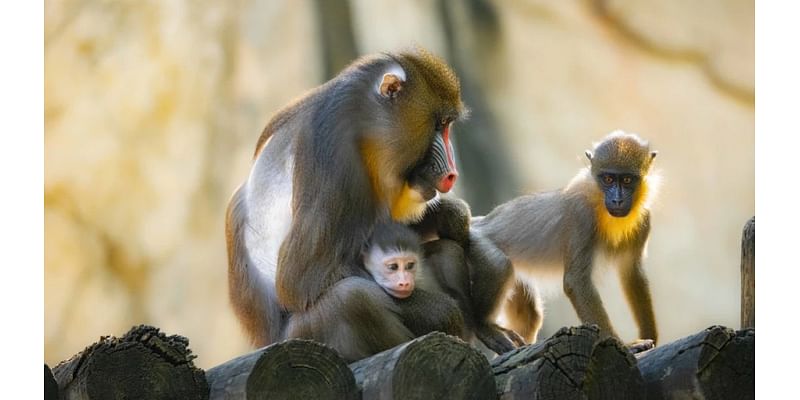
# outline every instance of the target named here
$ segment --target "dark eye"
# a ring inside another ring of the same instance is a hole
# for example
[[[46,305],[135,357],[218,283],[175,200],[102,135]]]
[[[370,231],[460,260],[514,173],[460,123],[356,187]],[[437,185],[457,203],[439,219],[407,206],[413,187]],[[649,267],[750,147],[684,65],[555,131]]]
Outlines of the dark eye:
[[[390,264],[389,263],[388,267],[390,270],[395,271],[398,269],[398,264],[394,263]]]
[[[628,176],[624,176],[622,180],[623,184],[631,184],[633,180],[632,177]]]
[[[407,265],[406,270],[413,270],[414,266],[415,268],[415,263],[413,262],[409,262]]]
[[[602,178],[604,183],[608,185],[612,184],[614,180],[612,176],[610,175],[604,175]]]
[[[436,122],[436,131],[442,131],[450,122],[449,118],[445,117],[440,119]]]

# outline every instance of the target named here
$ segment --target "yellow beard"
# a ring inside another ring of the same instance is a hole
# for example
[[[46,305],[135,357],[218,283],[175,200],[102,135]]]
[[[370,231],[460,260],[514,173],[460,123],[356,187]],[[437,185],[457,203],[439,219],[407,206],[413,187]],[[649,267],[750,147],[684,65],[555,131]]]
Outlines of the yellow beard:
[[[424,214],[427,207],[427,203],[418,192],[411,189],[407,183],[405,183],[400,194],[395,200],[391,207],[391,215],[394,220],[405,223],[418,221]]]

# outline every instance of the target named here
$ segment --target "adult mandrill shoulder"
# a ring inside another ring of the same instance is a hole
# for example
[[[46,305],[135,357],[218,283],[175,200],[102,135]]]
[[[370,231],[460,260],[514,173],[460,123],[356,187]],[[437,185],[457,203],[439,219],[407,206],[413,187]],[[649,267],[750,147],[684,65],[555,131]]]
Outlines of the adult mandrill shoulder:
[[[452,123],[465,113],[458,81],[451,69],[437,57],[421,51],[371,56],[356,61],[336,77],[282,109],[270,120],[258,141],[250,174],[231,198],[226,218],[226,232],[230,299],[237,316],[254,344],[262,346],[287,336],[290,320],[330,309],[356,308],[360,318],[342,331],[359,347],[349,357],[358,358],[389,348],[412,338],[412,334],[392,311],[391,298],[363,272],[359,265],[361,248],[368,238],[376,221],[391,219],[402,222],[414,221],[426,212],[428,199],[410,188],[407,177],[432,152],[444,154],[445,166],[434,181],[437,192],[448,192],[455,182],[457,174],[449,138]]]
[[[650,171],[656,152],[650,151],[649,144],[636,135],[618,131],[610,134],[591,151],[585,152],[592,165],[582,170],[563,190],[522,196],[499,206],[487,215],[473,220],[473,227],[491,240],[511,259],[518,280],[503,310],[510,326],[529,341],[535,341],[542,317],[539,297],[535,286],[526,277],[546,272],[555,266],[563,271],[563,288],[582,322],[598,324],[603,335],[616,336],[592,278],[592,273],[600,255],[616,262],[622,288],[639,328],[639,338],[656,341],[658,336],[649,287],[642,265],[644,251],[650,230],[650,203],[652,198],[654,178]]]

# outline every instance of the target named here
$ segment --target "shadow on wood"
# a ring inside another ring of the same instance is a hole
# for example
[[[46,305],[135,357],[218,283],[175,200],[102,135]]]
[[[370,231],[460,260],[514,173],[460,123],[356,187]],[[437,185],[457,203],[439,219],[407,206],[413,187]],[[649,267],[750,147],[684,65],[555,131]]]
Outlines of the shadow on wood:
[[[518,348],[495,359],[492,363],[500,399],[565,399],[642,399],[644,395],[642,377],[636,365],[636,360],[618,340],[610,337],[600,341],[598,328],[594,325],[562,328],[555,334],[543,342]]]
[[[208,388],[203,371],[195,367],[192,361],[195,357],[188,348],[188,339],[178,335],[167,336],[154,327],[143,325],[133,328],[120,338],[104,337],[67,361],[58,364],[53,370],[61,398],[84,399],[171,399],[204,400],[208,398]]]
[[[488,361],[478,351],[459,339],[439,332],[434,332],[370,357],[351,364],[357,383],[361,387],[364,400],[379,399],[474,399],[479,400],[495,398],[495,384]]]
[[[667,344],[637,355],[641,372],[644,379],[648,400],[698,398],[709,400],[754,399],[754,389],[755,336],[754,329],[746,329],[735,332],[731,329],[719,326],[713,326],[701,332]]]
[[[208,370],[206,375],[209,383],[211,400],[234,399],[359,399],[359,393],[352,373],[343,359],[332,349],[320,343],[308,340],[293,339],[271,345]]]

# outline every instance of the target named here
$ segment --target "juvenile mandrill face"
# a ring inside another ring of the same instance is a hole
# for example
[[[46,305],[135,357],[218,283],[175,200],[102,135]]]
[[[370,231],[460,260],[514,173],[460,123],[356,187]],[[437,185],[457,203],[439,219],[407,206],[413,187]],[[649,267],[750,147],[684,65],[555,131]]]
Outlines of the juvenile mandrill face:
[[[630,173],[618,173],[614,171],[602,171],[596,175],[596,179],[604,195],[604,203],[606,208],[611,215],[615,217],[624,217],[628,215],[632,208],[636,191],[638,190],[641,179],[639,175]]]
[[[615,217],[625,217],[630,213],[642,188],[642,179],[647,176],[651,164],[657,153],[649,151],[649,145],[635,134],[630,134],[620,131],[615,131],[610,134],[600,143],[596,145],[593,151],[587,151],[586,155],[591,163],[591,172],[604,196],[604,204],[609,214]]]
[[[400,299],[408,298],[413,292],[415,287],[416,273],[418,269],[419,259],[415,254],[403,251],[384,251],[378,248],[374,248],[369,253],[365,261],[365,266],[368,271],[376,282],[391,296]]]

